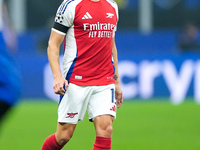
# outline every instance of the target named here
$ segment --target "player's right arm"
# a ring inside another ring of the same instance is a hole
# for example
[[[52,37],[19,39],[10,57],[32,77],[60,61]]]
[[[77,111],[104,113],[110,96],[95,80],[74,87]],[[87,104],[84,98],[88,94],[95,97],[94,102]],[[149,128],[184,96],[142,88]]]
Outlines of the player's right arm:
[[[66,35],[68,30],[73,24],[75,8],[76,5],[74,5],[75,1],[71,1],[67,3],[67,0],[64,0],[63,2],[58,9],[56,15],[54,25],[52,29],[48,45],[48,57],[51,68],[53,75],[54,81],[53,90],[54,88],[54,93],[64,95],[65,91],[68,87],[68,82],[62,75],[59,62],[59,52],[62,41],[63,43],[64,38]],[[65,86],[65,89],[62,87]]]
[[[64,95],[65,91],[66,88],[67,90],[68,84],[68,82],[62,75],[59,62],[59,54],[61,43],[63,42],[65,35],[58,34],[58,33],[52,30],[51,33],[48,44],[47,52],[48,58],[53,75],[54,81],[53,90],[54,88],[54,93],[62,95]],[[65,90],[63,87],[63,86],[65,86]]]

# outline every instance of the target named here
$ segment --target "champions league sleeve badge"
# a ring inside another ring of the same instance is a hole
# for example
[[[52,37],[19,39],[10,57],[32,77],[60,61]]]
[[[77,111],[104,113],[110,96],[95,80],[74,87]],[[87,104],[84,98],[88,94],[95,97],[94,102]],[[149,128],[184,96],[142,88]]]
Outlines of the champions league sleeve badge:
[[[61,23],[63,22],[64,18],[62,13],[57,13],[55,18],[55,22],[62,24]]]

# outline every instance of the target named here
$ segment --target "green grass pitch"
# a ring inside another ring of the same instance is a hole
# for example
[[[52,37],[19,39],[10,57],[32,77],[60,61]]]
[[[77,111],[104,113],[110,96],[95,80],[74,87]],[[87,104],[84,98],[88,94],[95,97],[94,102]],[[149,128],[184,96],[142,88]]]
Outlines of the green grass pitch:
[[[144,101],[140,100],[126,101],[121,108],[117,110],[117,118],[113,124],[114,129],[112,141],[112,150],[200,150],[200,106],[196,104],[193,100],[187,100],[182,104],[175,106],[170,103],[168,99],[164,99],[159,101],[157,100]],[[9,114],[0,127],[0,150],[39,150],[43,142],[47,136],[55,132],[57,121],[57,103],[40,100],[33,101],[23,101]],[[74,135],[71,140],[63,149],[66,150],[92,150],[93,144],[95,137],[94,127],[93,124],[89,122],[86,114],[84,121],[79,122],[75,131]]]

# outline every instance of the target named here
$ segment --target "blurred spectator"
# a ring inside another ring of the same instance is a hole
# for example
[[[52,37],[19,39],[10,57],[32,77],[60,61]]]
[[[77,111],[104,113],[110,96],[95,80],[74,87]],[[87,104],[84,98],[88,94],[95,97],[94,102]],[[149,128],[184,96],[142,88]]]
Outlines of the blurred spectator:
[[[3,22],[8,20],[8,18],[5,18],[7,13],[8,12],[3,12],[7,10],[3,8],[3,0],[0,0],[0,122],[1,124],[2,120],[10,109],[14,106],[19,98],[21,91],[21,86],[20,73],[18,65],[17,65],[16,61],[12,55],[8,50],[8,48],[11,48],[12,50],[17,47],[15,46],[10,46],[14,43],[17,41],[13,41],[17,38],[12,38],[11,35],[16,35],[11,31],[13,30],[7,30],[9,29],[8,27],[10,26],[8,22]],[[4,32],[5,26],[6,25],[7,32]],[[6,33],[13,33],[8,36],[4,36],[8,34]],[[6,37],[9,39],[5,40],[5,38]],[[5,46],[7,45],[8,47]]]
[[[178,42],[179,48],[184,51],[193,51],[200,50],[200,41],[199,34],[197,26],[193,23],[192,22],[188,22],[184,27],[182,32],[179,37]]]

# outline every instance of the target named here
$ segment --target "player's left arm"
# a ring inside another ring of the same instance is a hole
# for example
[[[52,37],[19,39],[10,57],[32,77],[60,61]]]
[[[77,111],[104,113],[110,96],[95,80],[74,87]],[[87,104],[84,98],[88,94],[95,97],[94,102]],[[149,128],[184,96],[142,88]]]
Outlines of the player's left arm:
[[[115,71],[115,93],[116,97],[117,107],[120,108],[123,102],[123,95],[120,84],[120,81],[118,69],[118,57],[117,50],[115,42],[115,38],[113,36],[113,42],[112,51],[114,63]]]

